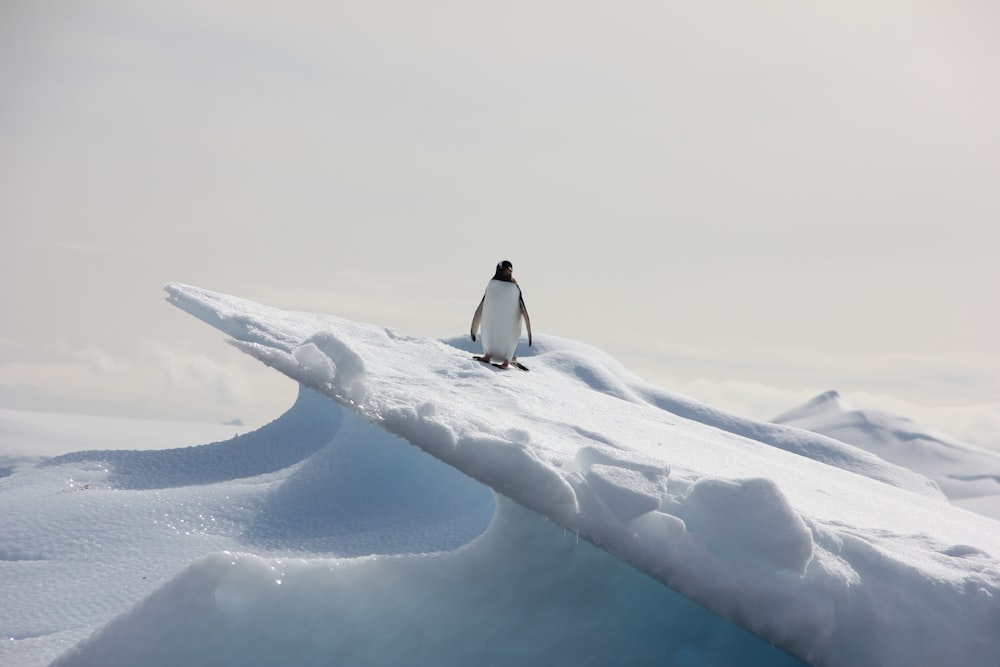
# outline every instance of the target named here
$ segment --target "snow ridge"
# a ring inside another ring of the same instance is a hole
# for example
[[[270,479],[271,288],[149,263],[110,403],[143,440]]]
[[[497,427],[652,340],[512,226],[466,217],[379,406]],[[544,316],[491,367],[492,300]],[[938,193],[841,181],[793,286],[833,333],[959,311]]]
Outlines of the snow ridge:
[[[600,352],[570,342],[538,337],[531,374],[506,373],[470,361],[467,352],[439,341],[400,336],[390,331],[329,316],[289,313],[182,285],[169,285],[170,301],[237,338],[239,348],[531,509],[537,511],[693,599],[814,665],[941,664],[956,657],[960,664],[987,664],[1000,648],[1000,638],[971,631],[1000,618],[1000,569],[989,554],[1000,553],[997,524],[950,507],[927,479],[830,439],[779,426],[752,423],[665,394],[601,360]],[[907,597],[910,603],[884,614],[880,600]],[[871,582],[862,595],[848,593],[860,582]],[[924,590],[931,581],[948,583],[931,594]],[[965,624],[951,620],[960,611]]]

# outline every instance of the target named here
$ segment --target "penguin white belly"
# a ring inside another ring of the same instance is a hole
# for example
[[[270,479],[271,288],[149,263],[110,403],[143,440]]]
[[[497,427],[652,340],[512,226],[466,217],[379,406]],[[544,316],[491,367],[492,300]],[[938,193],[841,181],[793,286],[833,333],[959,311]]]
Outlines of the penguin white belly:
[[[488,355],[497,363],[513,360],[521,331],[520,288],[514,283],[497,280],[491,280],[485,292],[482,315],[481,332],[484,354]]]

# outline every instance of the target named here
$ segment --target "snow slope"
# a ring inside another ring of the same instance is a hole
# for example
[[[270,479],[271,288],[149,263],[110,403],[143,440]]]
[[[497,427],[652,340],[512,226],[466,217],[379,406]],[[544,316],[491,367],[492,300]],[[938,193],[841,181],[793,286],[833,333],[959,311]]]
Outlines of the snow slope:
[[[221,443],[154,452],[96,451],[68,454],[0,476],[0,630],[0,665],[58,664],[461,665],[603,664],[742,665],[802,664],[772,644],[814,665],[993,665],[1000,650],[1000,524],[950,505],[932,481],[849,445],[795,428],[744,420],[650,386],[592,347],[542,336],[518,355],[532,371],[503,371],[471,361],[466,340],[432,341],[328,316],[285,312],[190,286],[167,287],[170,301],[224,331],[241,348],[303,384],[296,406],[266,428]]]
[[[847,405],[837,391],[829,391],[775,418],[773,422],[798,427],[829,436],[871,452],[886,460],[919,472],[934,480],[953,503],[1000,520],[1000,454],[936,433],[906,418],[875,410],[859,410]]]
[[[306,388],[290,411],[261,431],[224,442],[159,451],[79,451],[15,471],[0,481],[0,590],[1,664],[15,666],[55,664],[64,665],[438,665],[667,664],[694,665],[796,665],[801,663],[531,512],[494,497],[487,488]],[[79,419],[78,434],[85,443],[98,436],[93,420]],[[165,437],[162,424],[150,422],[153,441]]]
[[[518,352],[532,373],[503,372],[470,362],[466,351],[439,341],[400,336],[389,330],[326,316],[288,313],[192,287],[170,285],[169,300],[232,336],[238,347],[525,506],[544,515],[700,603],[805,660],[817,664],[991,664],[1000,652],[1000,633],[984,631],[1000,626],[1000,570],[993,554],[1000,554],[1000,530],[995,522],[947,505],[934,485],[913,473],[820,437],[747,424],[735,419],[700,419],[706,412],[649,387],[595,351],[563,341],[539,342],[537,353]]]

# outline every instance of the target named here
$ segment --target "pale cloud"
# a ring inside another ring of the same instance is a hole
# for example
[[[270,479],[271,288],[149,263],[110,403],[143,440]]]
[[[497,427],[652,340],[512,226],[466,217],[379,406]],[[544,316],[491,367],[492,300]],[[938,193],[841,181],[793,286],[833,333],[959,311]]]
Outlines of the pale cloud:
[[[822,390],[837,387],[847,390],[864,389],[872,393],[899,394],[911,401],[924,402],[950,395],[952,402],[989,402],[1000,399],[1000,355],[956,349],[941,349],[932,354],[838,350],[823,346],[781,345],[752,339],[712,340],[694,342],[628,334],[603,341],[602,345],[634,369],[647,368],[679,378],[711,378]]]
[[[190,418],[211,421],[224,421],[238,416],[247,422],[260,424],[276,417],[290,405],[294,397],[294,384],[233,352],[226,354],[224,345],[218,355],[195,352],[183,343],[173,344],[150,339],[124,350],[112,352],[95,346],[77,347],[65,344],[39,346],[19,356],[31,359],[0,361],[0,389],[7,407],[38,410],[65,410],[75,397],[90,410],[102,410],[108,414],[168,418]]]

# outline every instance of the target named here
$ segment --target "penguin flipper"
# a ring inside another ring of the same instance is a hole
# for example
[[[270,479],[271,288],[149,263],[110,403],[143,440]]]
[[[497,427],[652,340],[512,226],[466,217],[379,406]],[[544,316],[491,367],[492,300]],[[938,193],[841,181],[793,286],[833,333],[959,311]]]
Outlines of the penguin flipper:
[[[471,326],[471,337],[472,341],[476,341],[476,333],[479,328],[482,319],[483,307],[485,300],[485,294],[474,314]]]
[[[520,313],[524,320],[526,326],[528,338],[528,342],[529,348],[532,344],[532,335],[530,319],[524,302],[523,297],[519,297],[519,301]]]

